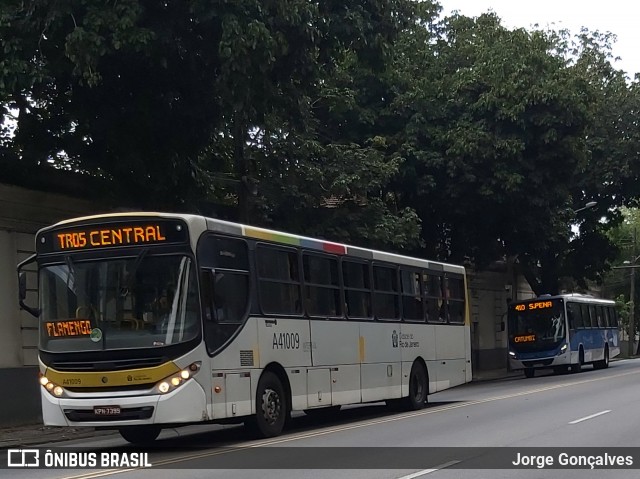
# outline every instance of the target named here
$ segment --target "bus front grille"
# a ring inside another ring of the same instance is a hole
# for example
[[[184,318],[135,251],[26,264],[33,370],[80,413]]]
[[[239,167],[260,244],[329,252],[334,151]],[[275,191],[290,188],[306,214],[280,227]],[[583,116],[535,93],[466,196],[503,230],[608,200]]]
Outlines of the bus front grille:
[[[131,369],[146,368],[158,366],[166,362],[166,358],[162,357],[155,357],[153,358],[123,359],[117,360],[93,361],[72,361],[56,360],[51,363],[50,367],[58,371],[71,371],[75,372],[82,371],[115,371]]]
[[[76,422],[84,422],[97,421],[106,422],[111,421],[134,420],[148,419],[153,415],[154,407],[152,406],[144,406],[146,407],[122,408],[119,415],[96,415],[93,410],[83,409],[65,409],[64,414],[68,420]]]

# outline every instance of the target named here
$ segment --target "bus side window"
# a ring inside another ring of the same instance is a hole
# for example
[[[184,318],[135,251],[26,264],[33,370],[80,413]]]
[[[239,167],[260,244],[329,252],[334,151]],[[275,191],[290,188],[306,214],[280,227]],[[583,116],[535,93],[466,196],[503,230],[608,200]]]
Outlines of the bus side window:
[[[590,328],[591,326],[591,322],[589,309],[587,304],[581,304],[580,307],[582,318],[582,323],[583,321],[582,327],[585,328]]]
[[[351,318],[370,319],[372,315],[371,286],[368,263],[343,260],[341,264],[344,285],[345,303],[345,308],[347,316]]]
[[[210,270],[202,270],[201,273],[202,306],[205,321],[212,321],[216,319],[213,303],[213,272]]]
[[[443,290],[443,276],[439,273],[429,271],[424,275],[425,293],[425,298],[427,306],[427,322],[440,323],[447,321],[446,312],[446,305]]]
[[[597,328],[598,326],[598,321],[596,313],[595,305],[590,304],[588,307],[590,318],[590,323],[592,328]]]
[[[608,328],[611,327],[610,316],[609,318],[610,307],[606,306],[603,306],[603,315],[604,327]]]
[[[610,313],[610,317],[612,320],[612,324],[611,322],[612,327],[617,328],[619,325],[619,319],[617,309],[616,311],[615,307],[611,307]]]
[[[582,311],[579,304],[575,303],[567,303],[567,312],[569,320],[569,329],[578,329],[583,327]]]

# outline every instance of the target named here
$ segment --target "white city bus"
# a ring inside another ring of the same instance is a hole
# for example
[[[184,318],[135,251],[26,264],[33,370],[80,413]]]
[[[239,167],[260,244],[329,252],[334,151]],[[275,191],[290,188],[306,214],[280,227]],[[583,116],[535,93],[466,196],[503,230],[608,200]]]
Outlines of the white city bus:
[[[136,443],[153,441],[163,427],[208,422],[241,422],[251,424],[263,438],[280,434],[291,411],[334,411],[342,405],[388,400],[414,410],[424,407],[428,394],[471,381],[469,313],[465,271],[463,267],[338,244],[199,216],[147,212],[90,216],[61,222],[36,233],[36,254],[18,266],[21,306],[40,318],[39,354],[43,423],[54,426],[117,428],[126,440]],[[35,260],[37,264],[39,304],[37,308],[25,303],[28,275],[36,268],[24,269]]]

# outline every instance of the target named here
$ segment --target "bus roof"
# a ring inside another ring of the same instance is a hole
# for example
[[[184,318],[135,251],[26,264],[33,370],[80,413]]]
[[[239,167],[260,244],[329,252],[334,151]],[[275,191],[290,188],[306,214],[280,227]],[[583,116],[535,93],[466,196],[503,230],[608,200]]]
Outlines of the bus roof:
[[[598,298],[588,294],[574,293],[561,293],[563,294],[551,295],[541,295],[536,297],[525,299],[513,301],[513,304],[520,303],[526,303],[535,301],[559,299],[564,299],[565,301],[580,302],[584,302],[598,304],[613,304],[616,302],[610,299]]]
[[[205,222],[208,230],[239,236],[295,246],[299,246],[331,253],[365,259],[370,259],[403,264],[420,268],[426,268],[462,274],[465,270],[463,266],[412,257],[354,246],[258,227],[207,217],[200,215],[146,211],[128,211],[85,216],[67,219],[42,229],[44,231],[87,221],[105,220],[130,217],[149,217],[178,218],[185,221],[189,224]]]

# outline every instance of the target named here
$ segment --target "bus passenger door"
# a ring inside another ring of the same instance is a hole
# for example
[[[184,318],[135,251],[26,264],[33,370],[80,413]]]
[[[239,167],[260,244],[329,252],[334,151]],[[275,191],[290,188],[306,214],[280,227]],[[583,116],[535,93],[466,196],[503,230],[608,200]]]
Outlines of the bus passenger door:
[[[401,332],[399,323],[376,323],[362,321],[360,325],[361,375],[362,391],[362,402],[366,402],[397,398],[401,398],[401,382],[402,378],[401,363]]]
[[[229,373],[225,374],[226,408],[226,417],[237,417],[251,415],[252,400],[251,389],[251,377],[249,372],[244,373]]]
[[[324,406],[328,406],[332,404],[331,389],[331,376],[329,368],[322,368],[320,369],[307,369],[307,375],[308,407],[310,408]]]
[[[322,320],[310,320],[311,334],[311,349],[312,363],[314,367],[330,367],[330,382],[333,405],[358,403],[361,401],[360,388],[359,339],[359,323],[337,320],[330,321]],[[309,396],[313,395],[315,390],[311,386],[314,380],[309,377],[308,384]],[[312,399],[310,396],[309,403],[310,408]]]

